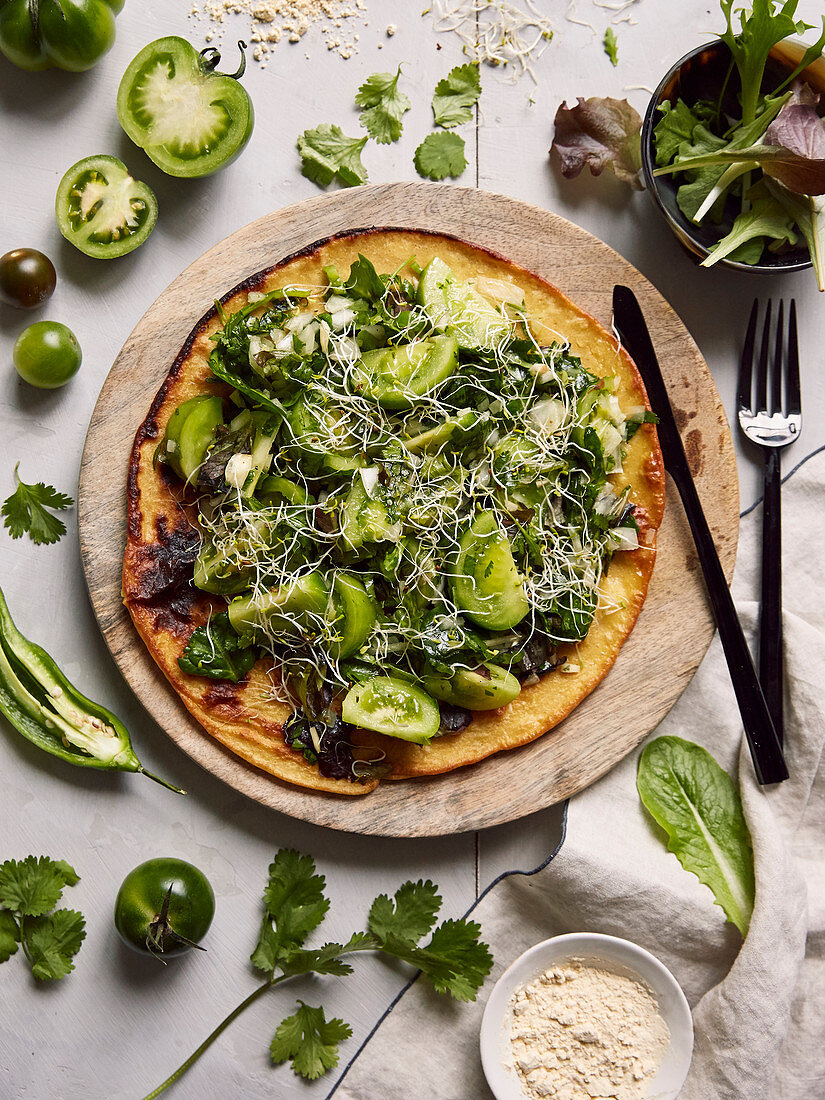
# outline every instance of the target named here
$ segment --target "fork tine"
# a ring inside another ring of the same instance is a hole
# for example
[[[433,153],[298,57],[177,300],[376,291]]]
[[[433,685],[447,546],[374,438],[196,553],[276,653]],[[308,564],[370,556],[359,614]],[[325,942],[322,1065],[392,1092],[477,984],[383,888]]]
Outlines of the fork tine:
[[[788,343],[788,367],[786,388],[787,392],[788,411],[789,415],[801,415],[801,399],[796,304],[795,299],[791,299],[790,309]]]
[[[769,411],[773,413],[781,412],[782,408],[783,351],[784,341],[784,300],[780,299],[777,316],[774,357],[771,370],[770,384],[771,396],[771,405]]]
[[[768,300],[764,321],[757,374],[755,402],[756,411],[767,411],[768,357],[769,353],[772,301]]]
[[[752,376],[756,329],[758,310],[758,299],[754,299],[740,361],[740,366],[738,378],[738,408],[744,410],[750,410],[751,405]]]

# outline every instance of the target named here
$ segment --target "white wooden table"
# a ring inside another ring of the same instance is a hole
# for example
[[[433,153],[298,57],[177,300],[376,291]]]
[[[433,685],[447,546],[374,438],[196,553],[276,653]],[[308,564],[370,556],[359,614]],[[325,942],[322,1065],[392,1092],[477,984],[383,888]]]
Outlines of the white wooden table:
[[[139,777],[86,773],[38,753],[4,724],[0,734],[0,859],[43,853],[71,861],[83,878],[67,899],[87,916],[88,936],[69,980],[39,987],[18,956],[0,969],[4,1011],[0,1039],[0,1096],[38,1100],[142,1096],[163,1079],[255,985],[247,960],[257,932],[261,891],[274,849],[288,844],[313,854],[326,877],[333,906],[322,933],[336,939],[362,926],[370,899],[409,878],[430,877],[442,887],[445,915],[460,915],[489,881],[504,869],[534,867],[560,839],[560,807],[490,832],[431,841],[373,840],[326,832],[260,808],[204,773],[169,742],[130,695],[101,640],[84,588],[75,529],[57,546],[35,548],[0,531],[0,581],[22,631],[45,644],[73,679],[124,717],[146,766],[189,789],[181,800]],[[207,26],[187,20],[191,0],[129,0],[118,20],[118,43],[98,67],[84,75],[22,73],[0,58],[0,253],[18,246],[38,247],[53,258],[59,273],[58,291],[42,312],[30,316],[0,306],[0,499],[11,491],[13,464],[20,458],[22,476],[74,492],[84,434],[98,390],[117,351],[141,314],[183,267],[233,230],[270,210],[318,192],[299,172],[294,138],[303,129],[327,120],[356,135],[355,89],[368,74],[403,65],[412,105],[398,145],[368,147],[365,159],[373,182],[416,178],[411,155],[430,127],[429,102],[435,82],[463,58],[458,40],[443,34],[440,48],[420,4],[368,0],[369,27],[360,26],[360,52],[347,61],[328,52],[317,29],[295,46],[282,42],[265,70],[252,63],[245,81],[256,105],[256,130],[241,160],[209,180],[178,181],[165,177],[121,133],[113,107],[118,80],[129,60],[146,42],[165,34],[204,35]],[[805,429],[786,466],[825,443],[825,398],[818,384],[825,333],[825,310],[809,272],[780,279],[694,270],[644,194],[632,194],[610,176],[563,182],[547,162],[553,115],[562,97],[624,94],[643,113],[650,87],[677,57],[721,27],[721,14],[701,0],[641,0],[632,10],[638,25],[618,24],[619,66],[612,68],[599,42],[611,13],[587,0],[577,0],[578,16],[599,26],[600,36],[564,21],[565,0],[543,0],[558,34],[537,67],[539,83],[509,84],[501,74],[485,68],[478,125],[464,127],[470,164],[461,181],[544,205],[583,225],[631,260],[673,302],[710,362],[728,411],[733,414],[737,350],[753,295],[795,295],[800,309]],[[304,982],[261,999],[173,1090],[179,1098],[326,1096],[336,1074],[309,1087],[267,1063],[267,1047],[275,1027],[300,996],[351,1022],[355,1037],[341,1050],[344,1065],[406,977],[375,959],[362,958],[352,978]],[[219,900],[207,955],[193,954],[162,969],[120,945],[110,919],[116,891],[125,873],[143,859],[166,854],[190,859],[209,875]],[[54,193],[63,170],[82,157],[99,151],[118,155],[159,195],[160,221],[149,243],[129,258],[109,263],[88,260],[60,238],[53,219]],[[11,365],[12,342],[23,326],[43,316],[71,325],[84,347],[84,367],[66,390],[38,392],[19,381]],[[757,468],[748,454],[740,466],[743,509],[758,496]],[[800,14],[814,22],[821,3],[803,0]]]

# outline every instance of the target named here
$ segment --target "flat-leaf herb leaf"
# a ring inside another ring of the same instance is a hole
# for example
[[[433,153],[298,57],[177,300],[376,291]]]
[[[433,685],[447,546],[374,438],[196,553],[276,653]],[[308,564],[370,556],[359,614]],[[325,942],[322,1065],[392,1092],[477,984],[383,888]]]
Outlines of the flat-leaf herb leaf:
[[[373,73],[360,87],[355,98],[356,105],[362,108],[360,122],[376,142],[383,144],[394,142],[400,138],[403,127],[402,119],[404,114],[411,109],[411,103],[407,95],[397,89],[401,72],[400,65],[396,73]]]
[[[481,92],[480,69],[478,64],[472,62],[452,68],[448,75],[437,83],[432,102],[434,120],[436,125],[449,129],[472,120],[472,108],[479,99]]]

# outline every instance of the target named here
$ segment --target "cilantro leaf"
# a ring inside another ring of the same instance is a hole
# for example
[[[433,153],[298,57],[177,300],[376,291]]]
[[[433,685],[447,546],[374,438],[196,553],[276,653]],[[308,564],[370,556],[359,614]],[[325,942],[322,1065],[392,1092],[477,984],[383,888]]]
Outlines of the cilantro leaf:
[[[85,937],[85,922],[81,912],[65,909],[60,909],[49,915],[32,918],[25,921],[22,931],[24,945],[31,963],[34,977],[40,980],[57,979],[63,978],[74,969],[73,957],[77,954]]]
[[[420,176],[438,181],[448,176],[455,178],[461,175],[467,166],[464,140],[457,134],[442,132],[436,132],[428,135],[415,151],[414,164]]]
[[[406,882],[396,891],[393,902],[385,895],[378,895],[369,912],[368,925],[371,931],[383,941],[393,937],[415,944],[432,929],[442,901],[434,884],[428,881]]]
[[[340,957],[350,952],[362,950],[374,950],[377,946],[375,937],[365,932],[355,932],[346,944],[332,942],[324,944],[320,949],[302,950],[294,951],[280,966],[286,976],[304,973],[346,975],[352,973],[352,966]]]
[[[255,647],[247,644],[247,639],[237,634],[230,624],[227,612],[221,612],[210,619],[205,625],[194,630],[182,654],[178,659],[178,665],[185,673],[217,679],[224,679],[236,683],[244,679],[254,664],[257,652]]]
[[[46,857],[27,856],[23,861],[9,860],[0,865],[0,906],[18,913],[23,916],[38,917],[53,909],[62,896],[63,887],[74,884],[80,879],[65,861],[56,862]]]
[[[67,532],[63,522],[49,510],[62,511],[75,504],[72,498],[41,482],[28,484],[21,481],[18,474],[19,462],[14,469],[17,488],[4,502],[0,511],[13,539],[18,539],[26,532],[36,545],[56,543]]]
[[[399,91],[397,86],[401,73],[400,65],[394,77],[391,73],[374,73],[361,85],[355,98],[356,105],[363,108],[360,115],[360,123],[378,143],[385,144],[397,141],[402,133],[402,116],[411,109],[411,102],[405,94]]]
[[[338,1043],[352,1036],[352,1028],[338,1017],[327,1021],[322,1007],[314,1008],[299,1000],[299,1008],[293,1015],[284,1019],[277,1029],[269,1049],[272,1061],[276,1065],[291,1059],[293,1072],[309,1080],[315,1080],[339,1063]]]
[[[0,964],[6,961],[17,952],[20,939],[19,927],[11,912],[6,909],[0,909]]]
[[[615,68],[618,63],[618,45],[615,32],[612,27],[608,27],[605,32],[603,40],[603,45],[604,51]]]
[[[367,172],[362,163],[360,153],[369,138],[348,138],[338,126],[324,123],[315,128],[304,131],[298,138],[297,145],[302,161],[301,169],[304,176],[324,187],[336,179],[344,186],[353,186],[366,183],[368,178]]]
[[[493,959],[487,945],[479,940],[480,926],[476,923],[462,919],[444,921],[434,932],[429,944],[424,947],[418,947],[394,938],[388,939],[382,946],[383,952],[413,964],[430,980],[438,993],[446,993],[459,1000],[472,1001],[476,999],[477,992],[492,968]]]
[[[432,107],[435,124],[449,129],[472,120],[472,108],[479,99],[481,92],[480,72],[478,63],[468,63],[453,68],[448,75],[437,83],[432,102]]]
[[[316,873],[313,859],[292,849],[280,849],[269,869],[269,879],[264,895],[264,901],[267,909],[258,942],[251,957],[254,966],[269,973],[282,961],[288,959],[294,951],[302,946],[307,937],[322,921],[329,907],[329,902],[324,895],[325,879]]]

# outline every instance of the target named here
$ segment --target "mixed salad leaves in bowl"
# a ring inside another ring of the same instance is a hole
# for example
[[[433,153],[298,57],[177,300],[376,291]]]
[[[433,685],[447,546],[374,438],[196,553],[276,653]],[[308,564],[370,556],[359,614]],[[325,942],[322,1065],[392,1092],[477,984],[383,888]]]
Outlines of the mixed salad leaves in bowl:
[[[820,36],[808,47],[790,37],[815,29],[795,16],[798,0],[754,0],[752,9],[734,8],[734,0],[720,0],[727,27],[719,39],[684,56],[664,78],[652,99],[641,130],[641,157],[645,183],[682,243],[708,266],[721,262],[741,269],[777,271],[813,265],[820,290],[825,290],[825,73],[825,19]]]
[[[178,664],[191,675],[239,682],[260,657],[277,670],[272,687],[293,710],[283,729],[284,742],[331,779],[358,779],[380,774],[380,759],[353,750],[354,727],[422,745],[468,726],[474,713],[510,704],[527,684],[566,662],[564,645],[585,638],[599,603],[599,585],[613,553],[639,546],[630,488],[616,489],[609,478],[621,470],[627,441],[651,415],[644,406],[621,409],[612,379],[590,374],[562,337],[531,324],[520,288],[508,280],[482,277],[462,282],[437,254],[422,270],[413,259],[395,273],[381,273],[361,254],[346,274],[326,266],[326,283],[250,294],[248,304],[228,315],[221,306],[209,366],[214,380],[226,385],[184,400],[172,413],[154,459],[186,484],[202,538],[194,568],[194,586],[228,600],[228,607],[194,630]]]

